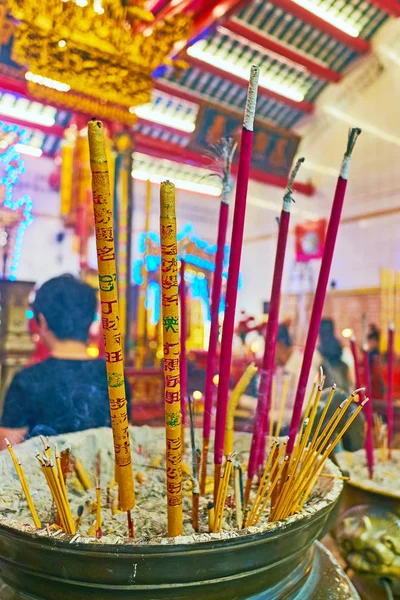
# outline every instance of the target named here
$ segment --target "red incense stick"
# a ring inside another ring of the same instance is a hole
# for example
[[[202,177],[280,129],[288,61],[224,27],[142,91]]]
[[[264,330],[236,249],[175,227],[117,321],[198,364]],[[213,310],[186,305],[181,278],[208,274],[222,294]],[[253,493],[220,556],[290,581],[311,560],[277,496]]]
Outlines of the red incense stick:
[[[387,417],[388,439],[388,446],[389,460],[392,456],[393,430],[394,413],[393,402],[393,385],[394,363],[394,340],[395,334],[394,323],[392,320],[389,325],[388,336],[388,374],[387,397]]]
[[[307,338],[305,346],[303,360],[296,393],[292,417],[289,429],[289,438],[287,446],[287,453],[292,454],[296,437],[300,424],[304,399],[311,367],[320,325],[333,256],[340,220],[346,189],[351,156],[357,138],[361,131],[358,127],[349,131],[348,142],[336,188],[329,222],[319,276],[312,310]]]
[[[364,382],[365,384],[366,395],[370,400],[366,406],[365,413],[367,425],[367,429],[365,441],[365,445],[369,476],[371,480],[373,477],[374,460],[373,449],[374,445],[373,434],[373,421],[372,398],[371,380],[368,345],[364,342],[363,349]]]
[[[225,138],[214,149],[217,159],[223,159],[224,163],[222,167],[222,191],[218,225],[217,248],[215,259],[215,268],[213,278],[211,298],[211,321],[206,371],[204,399],[203,440],[201,477],[200,478],[200,491],[204,495],[207,472],[208,452],[211,429],[211,421],[214,385],[213,380],[215,373],[217,362],[219,327],[219,310],[221,298],[223,269],[229,209],[229,200],[231,189],[230,175],[231,165],[236,144],[232,138]]]
[[[354,366],[355,380],[356,387],[358,390],[361,386],[360,368],[359,367],[357,348],[356,343],[356,339],[354,335],[352,335],[350,339],[350,347],[354,362]]]
[[[241,138],[233,224],[226,296],[226,304],[221,343],[218,393],[217,402],[216,425],[214,449],[214,494],[217,495],[223,456],[225,431],[229,391],[230,371],[232,355],[232,348],[240,264],[242,248],[248,184],[249,179],[253,137],[253,130],[257,96],[259,73],[259,67],[252,65]]]
[[[283,200],[283,205],[279,222],[279,228],[271,293],[267,327],[265,338],[265,346],[260,381],[259,385],[257,406],[248,467],[248,480],[247,487],[249,487],[259,464],[263,462],[266,440],[269,428],[269,414],[271,402],[272,381],[274,369],[275,354],[279,322],[279,313],[281,288],[290,217],[293,186],[296,175],[304,159],[300,158],[297,162],[290,176]]]
[[[180,274],[181,278],[180,285],[180,387],[181,399],[180,403],[181,409],[181,415],[182,433],[186,422],[187,385],[187,356],[186,351],[187,329],[187,310],[186,297],[185,274],[185,261],[183,255],[183,250],[181,250],[181,259]]]

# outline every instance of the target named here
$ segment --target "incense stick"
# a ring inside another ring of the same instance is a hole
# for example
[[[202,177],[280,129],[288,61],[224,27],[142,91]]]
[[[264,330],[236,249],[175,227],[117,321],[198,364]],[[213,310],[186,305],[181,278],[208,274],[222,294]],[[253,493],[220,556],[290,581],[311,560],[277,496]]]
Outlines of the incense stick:
[[[108,386],[117,478],[119,486],[120,504],[122,510],[127,511],[133,508],[135,504],[135,497],[129,431],[129,421],[127,409],[124,374],[123,343],[123,336],[125,332],[120,330],[117,282],[117,269],[116,265],[113,226],[113,205],[110,194],[110,187],[107,163],[104,130],[102,123],[94,119],[88,123],[88,133],[90,157],[90,163],[92,174],[92,190],[95,221],[97,254],[102,320],[105,343]]]
[[[162,291],[162,311],[164,354],[164,373],[165,385],[164,394],[166,437],[166,464],[167,480],[166,484],[167,500],[168,535],[172,537],[182,535],[182,454],[183,450],[181,424],[180,355],[179,313],[178,301],[176,216],[176,188],[170,181],[161,182],[160,193],[160,229],[161,251]]]
[[[102,533],[102,526],[101,503],[101,495],[100,480],[98,479],[96,487],[96,537],[97,539],[101,539],[103,534]]]
[[[368,469],[370,479],[373,479],[374,463],[374,458],[373,449],[374,445],[373,438],[373,421],[372,402],[369,402],[365,411],[367,430],[365,440],[365,446]],[[366,329],[365,315],[363,315],[363,328],[364,332],[363,353],[364,379],[366,394],[370,399],[372,397],[371,380],[368,345],[366,339],[367,334]]]
[[[356,339],[354,335],[355,334],[353,334],[350,339],[350,345],[352,356],[353,356],[354,366],[355,380],[356,386],[358,389],[361,385],[360,369],[359,364],[357,352]]]
[[[208,451],[211,428],[211,419],[214,387],[213,380],[216,368],[219,330],[219,314],[222,286],[222,281],[229,208],[229,199],[231,190],[230,173],[233,156],[237,145],[232,138],[224,138],[218,146],[214,149],[219,159],[220,156],[223,162],[222,171],[222,192],[220,206],[218,226],[217,245],[211,295],[211,306],[210,310],[211,316],[209,343],[207,357],[206,375],[204,393],[203,441],[202,458],[202,468],[200,480],[201,493],[204,494],[207,474]]]
[[[394,337],[395,339],[394,323],[392,319],[389,324],[388,337],[388,374],[387,397],[387,424],[388,446],[388,456],[390,460],[392,457],[393,431],[394,414],[393,397],[393,387],[394,365]]]
[[[247,368],[233,390],[229,399],[226,423],[225,434],[224,452],[226,456],[233,453],[234,447],[234,417],[236,409],[241,397],[257,372],[257,368],[253,362]]]
[[[232,457],[228,456],[225,466],[224,471],[218,490],[217,500],[215,510],[214,528],[214,532],[219,533],[222,528],[224,510],[230,478],[232,466]]]
[[[236,518],[236,522],[238,529],[241,529],[243,525],[243,510],[241,489],[240,480],[240,473],[239,466],[235,466],[234,471],[234,488],[235,504]]]
[[[279,314],[281,289],[290,218],[290,212],[293,199],[293,187],[296,175],[305,158],[300,158],[296,163],[290,175],[287,187],[284,194],[282,210],[280,216],[278,237],[276,251],[267,327],[265,338],[265,345],[258,394],[256,414],[248,466],[248,478],[253,479],[257,468],[263,464],[265,452],[265,442],[269,429],[269,416],[271,401],[272,380],[279,323]],[[264,443],[261,441],[264,435]]]
[[[304,398],[319,330],[326,293],[339,225],[346,191],[348,175],[352,152],[357,138],[362,130],[354,128],[349,131],[348,142],[336,188],[329,221],[324,249],[317,286],[315,294],[308,333],[305,346],[303,358],[289,431],[288,454],[292,453],[296,435],[300,423]]]
[[[150,226],[150,219],[152,200],[152,185],[150,179],[147,179],[146,183],[145,206],[145,212],[144,233],[145,239],[144,243],[143,264],[141,272],[142,282],[139,287],[138,300],[137,327],[137,345],[136,366],[137,370],[143,368],[145,355],[145,344],[147,317],[146,300],[148,285],[148,272],[146,266],[147,244],[147,238]]]
[[[232,354],[232,343],[234,330],[236,306],[243,238],[245,217],[253,138],[253,129],[256,106],[259,74],[259,68],[252,65],[241,138],[234,214],[233,221],[230,256],[226,294],[226,304],[221,343],[220,361],[214,451],[214,488],[217,493],[220,480],[220,474],[224,448],[224,440],[229,392],[230,373]]]
[[[25,475],[21,462],[17,460],[17,458],[11,444],[7,438],[4,439],[11,457],[14,467],[16,471],[21,484],[21,487],[24,494],[30,511],[35,525],[37,528],[41,528],[41,523],[38,517],[36,509],[33,502],[28,484]]]
[[[188,396],[188,401],[190,421],[190,432],[192,455],[192,525],[194,530],[198,532],[199,526],[199,496],[200,490],[198,478],[198,455],[195,442],[194,416],[193,411],[193,404],[192,399]]]
[[[181,409],[182,431],[182,442],[184,446],[184,428],[186,424],[187,385],[187,351],[186,347],[187,331],[187,308],[186,295],[185,272],[184,250],[181,248],[180,283],[179,289],[180,303],[180,377]]]

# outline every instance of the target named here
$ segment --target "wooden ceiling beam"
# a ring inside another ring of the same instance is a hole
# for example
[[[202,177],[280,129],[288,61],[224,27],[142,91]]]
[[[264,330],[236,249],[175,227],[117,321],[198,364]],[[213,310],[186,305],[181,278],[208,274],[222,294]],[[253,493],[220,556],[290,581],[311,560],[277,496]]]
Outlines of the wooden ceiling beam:
[[[236,18],[231,18],[228,22],[224,23],[223,27],[234,34],[239,36],[250,42],[255,44],[268,52],[274,53],[295,64],[305,68],[310,73],[324,80],[335,83],[339,82],[343,78],[340,73],[331,69],[315,59],[303,52],[298,51],[293,47],[269,36],[260,30],[244,23],[243,21]]]

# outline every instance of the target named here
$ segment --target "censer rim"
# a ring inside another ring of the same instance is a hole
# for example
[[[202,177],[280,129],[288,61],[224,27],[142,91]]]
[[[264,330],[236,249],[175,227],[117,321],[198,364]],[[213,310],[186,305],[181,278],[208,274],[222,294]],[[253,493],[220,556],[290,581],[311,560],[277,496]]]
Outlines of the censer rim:
[[[294,521],[288,522],[269,530],[241,535],[233,538],[207,540],[191,543],[169,544],[133,544],[85,543],[77,541],[71,544],[69,540],[61,540],[54,538],[41,536],[36,533],[30,533],[18,530],[10,526],[0,523],[0,536],[6,536],[10,538],[19,538],[35,546],[41,545],[62,550],[69,553],[79,552],[88,555],[93,553],[98,554],[146,554],[153,558],[158,554],[172,553],[176,554],[189,552],[193,555],[197,552],[202,552],[206,549],[210,551],[220,551],[222,546],[232,548],[236,546],[264,544],[267,538],[270,543],[284,535],[292,535],[298,531],[306,528],[309,524],[317,519],[324,520],[335,507],[340,500],[343,487],[337,497],[314,512]]]

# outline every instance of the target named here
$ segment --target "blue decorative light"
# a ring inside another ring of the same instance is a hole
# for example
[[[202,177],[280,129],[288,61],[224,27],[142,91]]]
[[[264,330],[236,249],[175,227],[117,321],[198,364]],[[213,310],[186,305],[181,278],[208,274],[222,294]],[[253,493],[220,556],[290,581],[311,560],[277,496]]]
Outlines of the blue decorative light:
[[[16,151],[14,145],[10,145],[0,156],[0,164],[3,168],[6,174],[1,178],[0,182],[5,188],[5,193],[3,206],[11,210],[23,209],[22,213],[23,219],[18,227],[12,255],[9,277],[10,280],[15,280],[19,264],[21,251],[25,230],[33,220],[32,213],[32,200],[26,195],[17,200],[13,199],[13,186],[18,183],[20,177],[25,171],[25,164],[19,152]],[[15,143],[27,144],[28,140],[25,130],[16,125],[10,125],[0,122],[0,129],[5,133],[13,132],[18,138]]]
[[[192,297],[200,300],[205,321],[210,321],[210,307],[208,283],[206,277],[200,277],[188,271],[185,278],[191,287]],[[206,254],[214,255],[217,249],[217,244],[210,244],[205,240],[195,235],[193,224],[189,221],[177,234],[177,242],[181,241],[187,238]],[[136,285],[140,286],[143,282],[142,270],[144,262],[146,270],[149,274],[157,272],[161,263],[161,256],[148,255],[135,261],[133,267],[133,280]],[[150,319],[153,324],[157,324],[160,316],[160,285],[155,281],[150,279],[146,296],[146,307],[151,311]],[[187,264],[213,273],[215,269],[214,261],[201,258],[194,254],[187,253],[184,258]],[[139,253],[143,255],[146,249],[146,239],[160,247],[160,236],[155,232],[142,233],[138,236]],[[229,261],[230,249],[227,244],[224,251],[223,278],[227,280],[227,273]],[[225,307],[225,299],[222,293],[219,311],[224,313]],[[239,291],[242,286],[242,278],[239,274]]]

